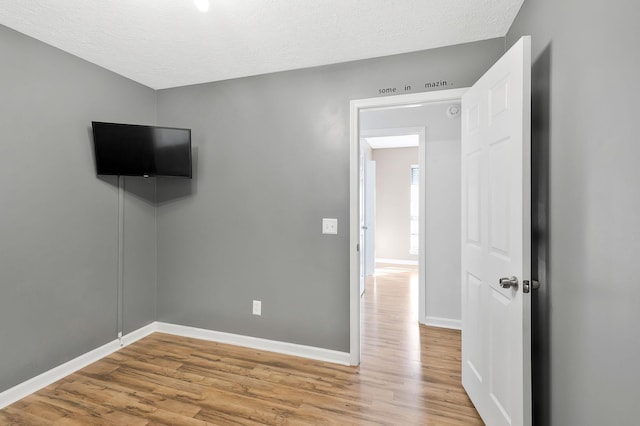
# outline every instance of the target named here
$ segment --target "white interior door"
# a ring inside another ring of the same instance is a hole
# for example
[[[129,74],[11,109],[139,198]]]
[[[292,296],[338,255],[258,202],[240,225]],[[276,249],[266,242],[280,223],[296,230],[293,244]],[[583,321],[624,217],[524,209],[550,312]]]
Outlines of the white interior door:
[[[530,332],[530,298],[524,280],[530,280],[530,37],[522,37],[462,98],[462,332],[462,382],[468,394],[487,425],[531,425]]]
[[[373,275],[375,271],[375,206],[376,184],[376,161],[370,160],[366,162],[365,181],[365,198],[364,202],[365,212],[365,230],[364,234],[365,244],[365,271],[366,275]]]
[[[366,158],[363,150],[360,148],[359,159],[359,186],[358,190],[359,196],[359,245],[358,243],[359,251],[359,293],[360,297],[364,293],[365,287],[366,257],[365,256],[366,251],[365,236],[366,227],[365,220],[365,184],[366,180],[365,176],[366,168]]]

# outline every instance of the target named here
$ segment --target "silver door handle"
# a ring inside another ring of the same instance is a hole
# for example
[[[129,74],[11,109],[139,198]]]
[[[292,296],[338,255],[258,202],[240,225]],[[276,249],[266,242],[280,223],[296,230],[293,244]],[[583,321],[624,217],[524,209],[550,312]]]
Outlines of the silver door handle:
[[[518,281],[517,277],[513,276],[512,276],[508,278],[504,277],[499,279],[499,285],[503,288],[517,287],[518,285]]]

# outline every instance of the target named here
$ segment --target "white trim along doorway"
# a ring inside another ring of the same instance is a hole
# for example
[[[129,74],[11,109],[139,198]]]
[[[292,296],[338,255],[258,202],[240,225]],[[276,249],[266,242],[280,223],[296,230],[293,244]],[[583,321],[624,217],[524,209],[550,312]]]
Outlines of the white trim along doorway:
[[[433,102],[454,101],[460,101],[461,97],[469,89],[463,88],[393,96],[354,100],[350,104],[350,248],[350,365],[359,365],[360,361],[360,256],[358,249],[360,234],[360,175],[360,125],[359,118],[361,110],[380,108],[400,107]],[[424,247],[425,241],[424,226],[420,226],[419,281],[419,318],[423,323],[425,315],[425,289],[424,276],[425,252]],[[424,173],[420,173],[420,217],[424,218]],[[422,171],[424,164],[424,143],[420,143],[420,167]]]

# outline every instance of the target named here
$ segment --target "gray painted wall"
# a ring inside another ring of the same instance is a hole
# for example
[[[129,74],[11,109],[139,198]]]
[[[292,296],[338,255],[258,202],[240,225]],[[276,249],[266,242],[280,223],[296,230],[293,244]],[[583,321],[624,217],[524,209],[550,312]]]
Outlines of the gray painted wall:
[[[443,319],[457,321],[461,321],[461,285],[460,281],[461,259],[460,245],[461,234],[461,127],[459,124],[453,136],[458,138],[447,140],[432,140],[427,130],[425,149],[425,217],[423,223],[425,227],[425,263],[424,267],[425,281],[425,315],[427,323],[433,323]],[[460,118],[451,120],[460,123]]]
[[[164,124],[192,128],[194,144],[198,146],[198,162],[195,182],[176,182],[158,185],[158,319],[162,321],[343,351],[349,350],[349,100],[378,96],[379,88],[412,86],[414,91],[423,90],[426,82],[448,80],[453,88],[470,86],[504,52],[504,39],[487,41],[382,58],[158,91],[158,120]],[[339,219],[339,236],[329,236],[320,234],[322,217],[334,217]],[[262,300],[263,316],[251,316],[251,299]]]
[[[629,425],[638,423],[640,336],[638,325],[640,300],[640,280],[636,269],[640,252],[640,169],[637,164],[640,154],[636,126],[640,110],[636,98],[640,90],[640,52],[638,48],[640,5],[637,1],[587,2],[563,0],[527,0],[506,37],[510,46],[522,35],[532,34],[532,115],[534,255],[533,269],[543,285],[533,300],[534,352],[534,412],[536,425]]]
[[[460,106],[460,102],[448,102],[433,102],[417,107],[413,106],[409,108],[374,109],[361,112],[360,121],[361,129],[368,131],[422,126],[426,127],[426,138],[433,141],[440,140],[452,140],[460,137],[460,117],[449,118],[446,113],[448,107],[454,105]]]
[[[95,174],[90,127],[91,120],[153,123],[155,119],[155,93],[149,89],[0,25],[0,130],[0,272],[0,392],[116,338],[117,242],[118,197],[115,178],[98,179]],[[153,221],[153,207],[128,195],[126,201],[125,280],[130,292],[153,291],[156,283],[146,271],[154,271],[155,259],[139,254],[139,250],[154,251],[154,226],[137,227],[139,223]],[[133,297],[126,304],[125,326],[130,329],[154,320],[153,307],[155,296],[151,293],[149,298]],[[135,191],[149,198],[156,192],[152,184]]]
[[[156,320],[156,251],[157,243],[156,239],[155,202],[156,180],[139,177],[126,177],[124,184],[124,254],[123,277],[123,331],[126,334],[142,327]]]

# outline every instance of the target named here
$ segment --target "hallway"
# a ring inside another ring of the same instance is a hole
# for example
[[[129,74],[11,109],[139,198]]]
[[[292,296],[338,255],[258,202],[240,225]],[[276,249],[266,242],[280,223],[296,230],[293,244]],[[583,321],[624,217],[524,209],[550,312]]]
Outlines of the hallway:
[[[418,266],[382,264],[377,263],[375,277],[367,277],[366,288],[361,305],[362,331],[362,347],[361,380],[376,380],[386,383],[385,389],[393,405],[398,407],[398,415],[406,415],[410,424],[443,424],[460,425],[483,424],[462,386],[460,374],[461,352],[460,331],[418,325],[418,288]]]

